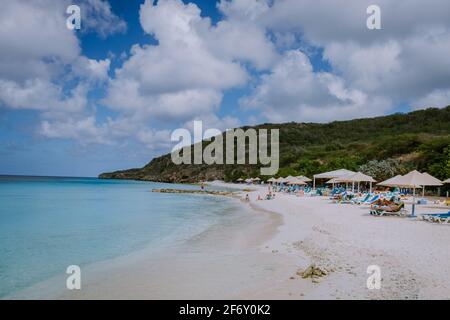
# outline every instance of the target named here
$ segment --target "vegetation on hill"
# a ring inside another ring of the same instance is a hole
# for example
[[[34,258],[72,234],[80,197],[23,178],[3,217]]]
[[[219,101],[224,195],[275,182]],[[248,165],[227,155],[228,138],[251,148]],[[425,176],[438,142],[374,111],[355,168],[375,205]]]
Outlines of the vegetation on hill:
[[[324,124],[312,123],[304,123],[264,124],[252,127],[256,129],[280,129],[280,169],[276,176],[299,175],[311,176],[317,173],[343,168],[362,171],[373,176],[379,181],[397,174],[402,174],[413,169],[427,172],[442,180],[450,177],[450,106],[442,109],[431,108],[404,114],[395,114],[381,117],[332,122]],[[259,165],[173,165],[169,154],[154,159],[142,168],[100,174],[100,178],[112,178],[175,182],[192,182],[202,180],[221,179],[231,181],[241,178],[258,176],[265,181],[269,176],[260,176]],[[204,146],[210,143],[203,141]]]

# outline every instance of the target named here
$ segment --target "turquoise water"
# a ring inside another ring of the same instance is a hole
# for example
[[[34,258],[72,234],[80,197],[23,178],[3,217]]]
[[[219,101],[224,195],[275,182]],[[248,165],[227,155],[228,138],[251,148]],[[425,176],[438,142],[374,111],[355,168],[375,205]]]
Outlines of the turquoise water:
[[[229,212],[230,200],[220,197],[151,193],[152,188],[168,187],[185,188],[199,188],[195,186],[161,184],[157,183],[110,180],[101,180],[93,178],[9,177],[0,176],[0,297],[8,295],[66,271],[67,266],[75,264],[80,266],[126,254],[146,247],[156,251],[182,243],[211,226],[220,222]]]

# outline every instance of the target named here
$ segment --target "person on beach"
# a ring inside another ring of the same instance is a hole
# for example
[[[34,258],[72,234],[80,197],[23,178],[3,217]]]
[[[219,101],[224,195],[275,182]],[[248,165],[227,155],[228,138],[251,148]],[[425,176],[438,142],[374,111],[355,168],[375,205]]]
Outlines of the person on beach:
[[[249,196],[247,193],[246,196],[245,201],[249,202],[250,201]]]

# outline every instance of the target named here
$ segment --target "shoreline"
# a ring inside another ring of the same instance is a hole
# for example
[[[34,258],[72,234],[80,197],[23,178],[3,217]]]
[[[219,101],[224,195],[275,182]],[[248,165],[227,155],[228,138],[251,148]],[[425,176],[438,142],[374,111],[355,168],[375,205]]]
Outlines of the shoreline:
[[[144,248],[121,256],[93,263],[82,267],[82,289],[71,291],[65,289],[66,274],[60,274],[2,299],[175,299],[206,299],[212,297],[233,298],[240,289],[235,289],[240,286],[244,289],[258,285],[260,281],[241,283],[241,272],[246,273],[251,280],[255,262],[266,265],[271,263],[271,255],[257,250],[262,244],[273,236],[281,222],[279,215],[251,209],[237,196],[224,196],[242,211],[236,225],[225,226],[228,233],[221,231],[222,225],[213,225],[176,247],[156,253]],[[228,277],[223,278],[223,282],[217,283],[216,274],[228,273]],[[261,280],[269,275],[268,270],[259,270]],[[194,282],[186,281],[187,277],[198,278]],[[180,278],[177,285],[173,284],[174,278]],[[235,282],[235,286],[229,284],[230,277]],[[229,268],[236,268],[232,275]],[[199,288],[198,282],[203,283]],[[204,264],[208,265],[205,271]],[[211,240],[215,243],[212,247]]]
[[[432,224],[408,218],[384,217],[373,217],[368,214],[369,207],[344,204],[333,204],[325,197],[300,197],[278,193],[274,200],[257,200],[258,195],[265,196],[267,186],[251,186],[215,182],[206,184],[210,187],[222,187],[241,190],[225,198],[235,200],[243,215],[229,225],[216,225],[190,239],[175,250],[166,251],[157,256],[145,250],[105,261],[86,267],[87,275],[81,291],[65,291],[61,294],[49,294],[43,298],[72,299],[309,299],[450,299],[450,279],[445,275],[450,268],[450,252],[446,249],[450,238],[450,226]],[[381,290],[368,290],[367,285],[367,268],[374,265],[381,267],[382,285]],[[312,279],[302,277],[302,272],[313,264],[327,271],[325,276]],[[443,211],[427,206],[417,206],[417,213]],[[41,294],[47,289],[43,283],[33,289]],[[249,194],[250,202],[245,201],[245,194]]]

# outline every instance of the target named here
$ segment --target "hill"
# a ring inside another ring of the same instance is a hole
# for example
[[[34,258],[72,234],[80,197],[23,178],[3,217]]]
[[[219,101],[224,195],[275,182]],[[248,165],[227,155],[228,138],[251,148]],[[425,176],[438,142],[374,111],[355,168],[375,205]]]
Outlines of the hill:
[[[353,170],[360,170],[373,176],[379,180],[414,169],[425,171],[441,179],[450,177],[450,106],[442,109],[432,108],[403,114],[399,113],[380,117],[331,122],[323,124],[307,123],[261,124],[252,128],[280,129],[280,169],[277,176],[296,175],[311,176],[316,173],[342,168]],[[255,165],[175,165],[171,160],[170,153],[153,159],[145,167],[101,174],[99,178],[145,180],[167,182],[190,182],[219,179],[231,181],[241,177],[259,176],[259,166]],[[264,180],[269,176],[260,176]],[[244,130],[251,127],[243,127]]]

